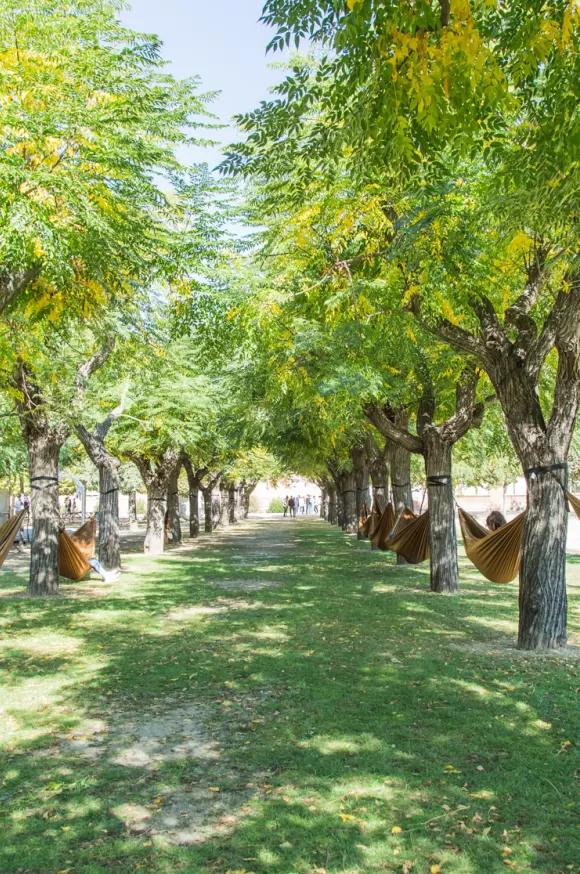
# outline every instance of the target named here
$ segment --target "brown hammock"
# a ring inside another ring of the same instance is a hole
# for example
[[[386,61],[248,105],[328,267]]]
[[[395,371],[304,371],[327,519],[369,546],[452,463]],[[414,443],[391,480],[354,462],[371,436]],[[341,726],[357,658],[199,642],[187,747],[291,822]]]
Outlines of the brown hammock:
[[[386,543],[390,536],[395,525],[396,520],[394,508],[391,502],[388,502],[385,508],[379,518],[374,528],[370,529],[369,538],[374,547],[384,551],[387,549]]]
[[[522,513],[506,524],[494,531],[489,531],[465,511],[459,508],[458,513],[466,555],[482,574],[492,582],[504,584],[513,581],[519,573],[521,540],[526,513]]]
[[[361,534],[366,538],[370,538],[371,533],[374,531],[379,521],[381,514],[379,503],[375,495],[373,499],[371,510],[364,522],[360,527]]]
[[[0,527],[0,568],[1,568],[13,544],[17,534],[21,528],[24,517],[27,511],[24,509],[17,514],[11,517],[4,523]]]
[[[402,556],[409,564],[418,564],[430,558],[429,533],[429,510],[420,515],[414,514],[411,510],[405,509],[398,520],[392,537],[387,541],[386,548]]]
[[[580,519],[580,500],[572,494],[567,491],[565,493],[567,498],[573,509],[577,517]]]
[[[96,542],[96,518],[92,517],[72,535],[68,535],[65,530],[61,532],[59,538],[59,571],[60,575],[74,581],[80,581],[91,569],[87,559],[94,557]]]

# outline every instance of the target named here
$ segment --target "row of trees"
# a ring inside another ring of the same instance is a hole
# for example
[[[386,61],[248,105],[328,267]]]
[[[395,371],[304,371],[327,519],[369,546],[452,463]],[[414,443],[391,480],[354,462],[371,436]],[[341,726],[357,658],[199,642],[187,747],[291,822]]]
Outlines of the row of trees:
[[[521,471],[528,480],[529,504],[522,544],[519,645],[526,648],[564,645],[566,638],[566,511],[563,491],[580,397],[580,269],[578,256],[579,6],[568,0],[498,4],[476,0],[421,0],[410,5],[373,0],[267,0],[263,18],[276,29],[271,48],[307,39],[313,53],[295,56],[277,94],[238,122],[247,136],[227,152],[220,181],[203,167],[186,167],[177,156],[213,122],[196,81],[177,82],[165,72],[158,40],[122,29],[114,5],[104,0],[9,0],[0,11],[0,211],[0,356],[2,375],[3,464],[29,465],[33,516],[32,593],[57,591],[58,466],[81,446],[99,471],[102,558],[110,568],[119,562],[117,505],[120,460],[135,464],[149,495],[147,549],[162,550],[165,513],[175,534],[179,468],[185,468],[192,505],[202,489],[209,526],[212,490],[221,491],[221,519],[229,519],[237,488],[247,490],[258,475],[291,469],[317,478],[328,497],[328,514],[354,533],[370,476],[378,495],[391,491],[398,510],[411,504],[411,483],[425,479],[431,518],[431,588],[442,593],[459,589],[452,478],[505,482]],[[235,175],[246,177],[243,211],[254,233],[238,239],[229,230],[239,219]]]
[[[5,471],[26,479],[31,491],[32,527],[30,594],[47,595],[58,593],[59,476],[63,467],[78,473],[89,458],[99,487],[99,559],[108,571],[120,567],[119,488],[134,492],[141,481],[147,493],[146,551],[162,552],[166,530],[181,540],[178,499],[180,470],[185,471],[190,502],[190,535],[199,533],[198,494],[204,493],[206,532],[248,510],[249,496],[260,478],[278,474],[277,462],[260,447],[260,422],[254,417],[239,362],[204,358],[204,333],[210,330],[214,350],[227,308],[219,298],[241,248],[226,230],[233,213],[230,184],[216,181],[205,166],[187,166],[177,158],[213,122],[197,80],[177,81],[165,71],[158,38],[129,31],[119,24],[117,4],[103,0],[30,0],[6,2],[0,11],[0,214],[0,293],[1,439],[0,463]]]
[[[458,590],[452,483],[453,446],[483,422],[489,405],[502,412],[503,430],[528,482],[528,508],[522,542],[519,645],[524,648],[562,646],[566,640],[566,506],[563,488],[580,398],[580,263],[578,247],[580,15],[577,4],[561,0],[539,3],[424,0],[408,5],[377,0],[317,0],[308,4],[267,0],[263,19],[276,29],[270,48],[308,40],[313,54],[297,55],[273,99],[238,120],[246,139],[231,147],[222,168],[226,174],[245,176],[251,186],[248,209],[251,220],[266,228],[256,265],[263,277],[255,298],[263,337],[268,336],[269,396],[307,420],[306,432],[331,430],[328,450],[340,434],[351,460],[341,469],[329,455],[323,459],[332,477],[351,477],[342,491],[352,495],[358,468],[353,455],[368,422],[387,440],[392,462],[393,489],[397,503],[408,503],[409,453],[424,459],[431,523],[431,587],[438,592]],[[347,500],[344,511],[350,527],[354,516]],[[505,440],[499,440],[498,455],[506,455]]]

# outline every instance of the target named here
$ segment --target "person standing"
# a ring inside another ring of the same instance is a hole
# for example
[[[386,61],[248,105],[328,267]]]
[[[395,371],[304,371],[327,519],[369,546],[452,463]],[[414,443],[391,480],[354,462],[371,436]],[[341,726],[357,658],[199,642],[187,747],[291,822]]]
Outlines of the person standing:
[[[291,495],[288,501],[288,505],[290,514],[290,518],[291,517],[295,516],[295,498]]]
[[[288,495],[286,495],[283,500],[283,516],[285,517],[287,516],[288,508]]]

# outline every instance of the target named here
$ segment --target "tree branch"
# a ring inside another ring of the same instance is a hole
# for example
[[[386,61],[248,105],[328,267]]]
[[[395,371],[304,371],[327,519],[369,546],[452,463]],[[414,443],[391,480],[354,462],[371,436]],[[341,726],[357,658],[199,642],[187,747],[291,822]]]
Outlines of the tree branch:
[[[398,428],[389,416],[385,409],[376,404],[367,404],[364,408],[365,414],[369,420],[383,436],[398,443],[411,452],[418,454],[423,454],[424,449],[422,440],[406,431]]]
[[[423,317],[421,310],[421,302],[418,295],[413,295],[407,307],[421,327],[428,332],[440,338],[454,348],[475,356],[486,366],[488,361],[485,346],[481,339],[470,332],[456,325],[444,318],[438,318],[434,324],[428,323]]]
[[[6,272],[0,273],[0,314],[7,308],[19,292],[23,290],[40,275],[41,269],[40,265],[26,270],[18,271],[14,273]]]
[[[466,369],[461,376],[456,387],[456,404],[455,413],[438,427],[442,438],[445,442],[454,444],[472,428],[481,427],[485,410],[486,402],[475,403],[475,399],[479,376],[474,370]],[[487,401],[492,400],[488,397]]]
[[[567,455],[577,415],[580,398],[580,272],[566,279],[570,289],[560,291],[556,304],[559,312],[558,326],[554,342],[558,352],[558,365],[552,413],[547,428],[548,438],[557,453],[563,458]]]

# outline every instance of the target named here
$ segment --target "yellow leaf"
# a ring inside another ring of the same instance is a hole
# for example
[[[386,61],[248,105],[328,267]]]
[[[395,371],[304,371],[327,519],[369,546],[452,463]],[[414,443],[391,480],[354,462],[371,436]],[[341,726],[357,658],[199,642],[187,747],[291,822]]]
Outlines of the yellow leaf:
[[[361,0],[347,0],[347,5],[350,11],[353,11],[355,6],[361,2]]]
[[[430,874],[439,874],[440,871],[441,873],[441,866],[439,865],[432,865],[430,868]]]
[[[337,815],[341,818],[343,822],[350,821],[354,820],[356,818],[354,816],[341,813]]]
[[[391,830],[391,834],[401,834],[402,832],[402,828],[399,826],[393,826]]]
[[[65,827],[61,827],[61,830],[66,832],[69,831],[71,827],[69,826],[63,826]]]
[[[208,787],[208,790],[214,792],[220,792],[220,788],[218,787]]]

